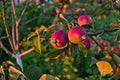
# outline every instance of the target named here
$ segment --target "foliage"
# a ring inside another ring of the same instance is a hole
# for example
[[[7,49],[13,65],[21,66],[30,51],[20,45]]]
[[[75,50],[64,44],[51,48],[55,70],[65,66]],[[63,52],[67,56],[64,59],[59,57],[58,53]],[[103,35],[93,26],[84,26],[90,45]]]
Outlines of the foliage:
[[[73,0],[72,4],[69,1],[71,0],[61,0],[61,2],[55,2],[58,0],[53,0],[52,4],[48,2],[44,2],[37,6],[30,2],[28,7],[23,17],[19,27],[20,27],[20,41],[19,43],[20,49],[19,49],[22,56],[22,57],[24,72],[21,71],[20,67],[13,58],[8,54],[2,50],[0,48],[0,69],[0,77],[4,80],[3,78],[9,79],[11,80],[15,78],[17,80],[17,79],[21,79],[21,75],[27,80],[34,80],[34,79],[38,80],[40,79],[42,75],[46,74],[46,77],[54,78],[57,77],[61,80],[99,80],[97,79],[104,80],[108,79],[111,80],[116,80],[120,78],[116,74],[116,69],[117,67],[120,63],[119,56],[111,52],[111,48],[114,46],[120,46],[120,33],[119,28],[120,30],[120,23],[119,25],[120,19],[120,14],[119,10],[120,8],[118,5],[119,3],[115,3],[115,0],[102,0],[103,2],[98,4],[97,0]],[[92,24],[90,28],[84,26],[90,39],[91,43],[91,47],[89,50],[85,48],[84,44],[81,42],[78,44],[74,44],[69,41],[67,45],[62,49],[55,49],[50,43],[50,38],[52,33],[57,30],[65,30],[67,33],[73,26],[78,25],[77,22],[78,16],[85,14],[86,14],[92,17]],[[0,40],[8,50],[12,51],[9,44],[7,39],[2,39],[1,40],[2,36],[6,36],[4,25],[2,13],[2,8],[0,8]],[[9,27],[12,33],[12,22],[11,24],[12,18],[11,5],[10,1],[7,1],[6,17],[7,17]],[[22,5],[15,6],[16,8],[17,15],[19,16],[25,4],[20,4]],[[109,43],[108,46],[105,46],[100,43],[101,38],[102,39],[103,39]],[[56,12],[56,7],[60,7],[61,11],[58,15]],[[27,55],[23,54],[29,49],[32,49],[32,52],[25,54]],[[98,47],[102,48],[99,52]],[[67,4],[66,8],[64,6]],[[114,73],[110,74],[108,74],[112,72]],[[1,43],[0,46],[1,48]],[[103,61],[105,62],[100,62]]]

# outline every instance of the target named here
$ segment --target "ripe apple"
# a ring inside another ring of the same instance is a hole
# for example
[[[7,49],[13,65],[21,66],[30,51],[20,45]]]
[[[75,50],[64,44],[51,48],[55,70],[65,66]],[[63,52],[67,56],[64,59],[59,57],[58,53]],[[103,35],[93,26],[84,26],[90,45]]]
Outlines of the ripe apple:
[[[61,9],[57,7],[56,9],[56,13],[59,14],[61,11]]]
[[[63,9],[67,9],[68,8],[68,4],[64,4],[63,7]]]
[[[115,46],[111,48],[111,52],[119,56],[120,56],[120,47],[116,46]]]
[[[73,0],[69,0],[69,3],[72,4],[73,2]]]
[[[92,20],[90,16],[88,15],[81,15],[80,17],[79,15],[78,21],[78,25],[81,26],[87,25],[91,26],[92,24]]]
[[[84,44],[87,49],[90,49],[91,44],[90,43],[90,39],[88,37],[86,40],[85,38]]]
[[[77,44],[81,41],[85,39],[86,39],[87,34],[85,29],[84,28],[79,26],[74,26],[76,27],[71,28],[68,33],[68,37],[71,42],[75,44]]]
[[[75,26],[69,30],[68,34],[68,38],[71,43],[78,44],[82,41],[84,41],[84,44],[88,50],[90,47],[90,41],[87,34],[86,30],[82,27],[78,26]]]
[[[63,48],[67,45],[68,37],[67,33],[63,30],[58,30],[56,31],[51,35],[50,42],[53,47],[57,49],[62,49]]]
[[[102,39],[101,38],[100,43],[104,46],[108,46],[108,42]]]
[[[56,2],[60,2],[62,0],[56,0]]]
[[[120,66],[118,66],[116,70],[118,75],[120,75]]]

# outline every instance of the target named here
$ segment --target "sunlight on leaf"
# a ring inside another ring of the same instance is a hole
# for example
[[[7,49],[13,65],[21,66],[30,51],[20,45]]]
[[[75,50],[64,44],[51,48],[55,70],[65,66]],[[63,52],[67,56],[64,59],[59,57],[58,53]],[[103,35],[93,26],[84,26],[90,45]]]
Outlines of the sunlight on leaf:
[[[96,64],[101,75],[103,76],[108,75],[112,73],[113,69],[110,64],[106,61],[98,61]]]
[[[26,80],[27,80],[27,78],[20,70],[15,68],[16,67],[10,66],[8,70],[11,78],[15,80],[20,79],[18,78],[22,75],[25,79],[26,77]]]
[[[47,74],[43,74],[40,78],[39,80],[60,80],[58,77]]]
[[[38,40],[37,38],[38,44],[38,49],[40,52],[41,55],[41,46],[40,37],[39,33],[37,33],[38,35]]]
[[[120,29],[120,20],[118,20],[113,22],[109,25],[112,26],[116,29]]]
[[[14,66],[16,65],[12,62],[8,60],[9,61],[5,61],[3,64],[5,65],[6,64]]]
[[[35,38],[34,37],[33,44],[37,51],[41,53],[41,48],[40,37],[38,36],[39,37]]]

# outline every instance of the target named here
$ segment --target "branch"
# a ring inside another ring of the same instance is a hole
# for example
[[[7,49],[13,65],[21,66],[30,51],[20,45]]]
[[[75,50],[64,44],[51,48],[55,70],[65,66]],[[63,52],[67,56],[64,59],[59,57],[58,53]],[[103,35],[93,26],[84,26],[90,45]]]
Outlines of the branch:
[[[15,36],[15,32],[14,19],[14,15],[12,13],[12,39],[14,47],[15,48],[16,43]]]
[[[26,0],[26,4],[22,12],[21,11],[21,15],[18,20],[18,22],[19,24],[21,20],[28,6],[29,1],[27,0]]]
[[[11,0],[12,10],[15,22],[16,20],[17,22],[16,10],[15,9],[14,0]]]
[[[104,47],[92,37],[95,36],[105,33],[114,32],[120,30],[118,29],[114,28],[116,29],[103,30],[95,33],[89,34],[88,34],[91,39],[102,49],[104,49]]]
[[[36,35],[36,34],[41,32],[42,31],[47,31],[48,29],[44,26],[43,25],[33,33],[29,35],[31,36],[28,36],[27,40],[28,40],[32,37]]]
[[[13,57],[15,58],[15,55],[11,52],[5,47],[4,46],[1,41],[0,44],[0,48],[5,51],[5,52],[9,54]]]
[[[12,38],[10,34],[10,29],[9,31],[8,23],[6,18],[5,9],[5,1],[3,1],[2,8],[2,12],[4,24],[7,36],[10,37],[8,39],[11,47],[13,51],[14,54],[15,52],[15,50],[13,45]]]
[[[93,36],[88,36],[100,47],[103,51],[104,47],[98,42],[96,42],[98,41],[94,39]]]
[[[6,36],[2,36],[1,38],[0,36],[0,40],[3,39],[10,38]]]
[[[16,44],[15,48],[18,52],[19,48],[19,25],[22,18],[27,8],[28,4],[28,0],[27,1],[26,6],[24,8],[19,19],[17,20],[15,20],[16,28]],[[14,4],[12,4],[12,8],[14,15],[16,15],[15,12],[16,12],[15,9]],[[14,3],[14,0],[12,0],[12,3]]]
[[[24,23],[21,25],[21,27],[26,25],[34,20],[38,19],[40,17],[38,16],[37,16],[33,18],[28,20]]]
[[[30,49],[22,53],[21,56],[23,56],[30,53],[31,52],[35,50],[34,46],[33,48]]]
[[[116,29],[104,30],[94,33],[88,34],[90,36],[96,36],[101,34],[104,33],[114,32],[120,30],[120,29],[118,29],[114,28]]]

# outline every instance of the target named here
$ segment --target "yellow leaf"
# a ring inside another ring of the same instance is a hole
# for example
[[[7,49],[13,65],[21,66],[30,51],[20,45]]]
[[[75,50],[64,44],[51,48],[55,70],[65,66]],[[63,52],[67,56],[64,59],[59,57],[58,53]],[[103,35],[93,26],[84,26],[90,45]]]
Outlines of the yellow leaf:
[[[113,70],[110,64],[106,61],[98,61],[96,64],[101,75],[104,76],[112,73]]]
[[[47,74],[43,74],[40,78],[39,80],[60,80],[58,77]]]

